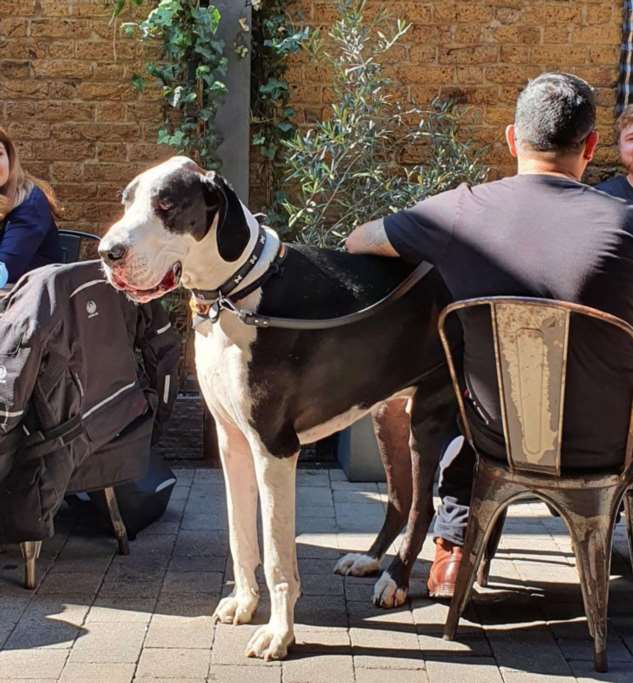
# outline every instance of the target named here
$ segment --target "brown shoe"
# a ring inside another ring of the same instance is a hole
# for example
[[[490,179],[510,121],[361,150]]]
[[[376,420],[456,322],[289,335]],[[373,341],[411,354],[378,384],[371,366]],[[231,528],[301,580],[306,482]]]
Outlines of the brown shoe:
[[[431,569],[427,585],[430,597],[445,599],[449,599],[453,597],[458,572],[462,558],[462,547],[454,544],[451,542],[441,538],[437,538],[435,542],[436,548],[435,557]]]

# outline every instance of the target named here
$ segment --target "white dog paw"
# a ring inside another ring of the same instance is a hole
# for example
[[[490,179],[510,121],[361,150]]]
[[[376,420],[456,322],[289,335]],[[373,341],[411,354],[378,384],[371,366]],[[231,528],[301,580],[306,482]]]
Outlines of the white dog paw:
[[[231,595],[222,599],[218,605],[212,616],[213,623],[219,622],[233,625],[246,624],[251,621],[256,609],[259,599],[258,594],[248,593],[241,593]]]
[[[246,656],[261,658],[267,661],[283,659],[287,656],[288,649],[294,642],[294,635],[292,631],[282,629],[269,623],[259,628],[251,638],[248,643],[246,650]]]
[[[380,567],[380,561],[377,559],[365,554],[353,553],[348,553],[337,561],[333,572],[341,575],[364,576],[372,574],[378,571]]]
[[[399,587],[387,571],[385,571],[376,583],[374,589],[372,601],[375,606],[386,608],[392,608],[402,606],[406,601],[408,593],[408,589]]]

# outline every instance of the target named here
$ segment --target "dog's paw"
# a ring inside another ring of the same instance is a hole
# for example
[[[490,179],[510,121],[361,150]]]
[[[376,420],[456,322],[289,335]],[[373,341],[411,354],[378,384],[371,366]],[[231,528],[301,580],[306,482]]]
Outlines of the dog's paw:
[[[404,587],[399,587],[389,573],[385,571],[376,583],[374,589],[372,601],[375,606],[386,608],[392,608],[402,606],[406,601],[408,593],[408,588]]]
[[[261,658],[267,661],[283,659],[287,656],[288,649],[294,642],[294,633],[290,630],[285,630],[270,623],[259,628],[250,639],[246,648],[245,656]]]
[[[231,595],[222,599],[218,605],[212,616],[213,623],[219,622],[233,625],[246,624],[251,621],[257,607],[259,596],[253,593],[240,593]]]
[[[334,573],[342,575],[365,576],[376,573],[380,569],[380,564],[379,560],[368,555],[356,553],[349,553],[338,560],[334,568]]]

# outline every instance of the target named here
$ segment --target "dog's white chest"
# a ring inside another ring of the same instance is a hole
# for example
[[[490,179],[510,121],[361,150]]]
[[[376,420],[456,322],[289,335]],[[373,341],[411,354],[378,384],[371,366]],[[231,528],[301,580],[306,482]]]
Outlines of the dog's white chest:
[[[248,364],[251,359],[251,347],[257,335],[257,330],[246,326],[231,318],[225,313],[225,317],[215,324],[203,323],[200,330],[195,333],[195,356],[197,376],[206,402],[211,411],[225,417],[238,426],[246,425],[251,413],[251,397],[248,388]]]

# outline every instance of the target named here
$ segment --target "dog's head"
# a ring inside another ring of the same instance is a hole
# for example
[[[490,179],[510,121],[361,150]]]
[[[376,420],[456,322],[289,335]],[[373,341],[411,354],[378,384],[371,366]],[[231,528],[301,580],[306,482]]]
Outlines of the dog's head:
[[[250,231],[237,196],[227,182],[214,172],[207,173],[188,157],[176,156],[144,172],[132,180],[123,192],[124,216],[111,226],[100,242],[99,251],[107,277],[115,288],[125,291],[130,298],[141,303],[157,298],[177,287],[181,279],[186,287],[190,278],[188,274],[201,260],[200,250],[204,248],[206,263],[219,265],[237,260],[249,243]]]

